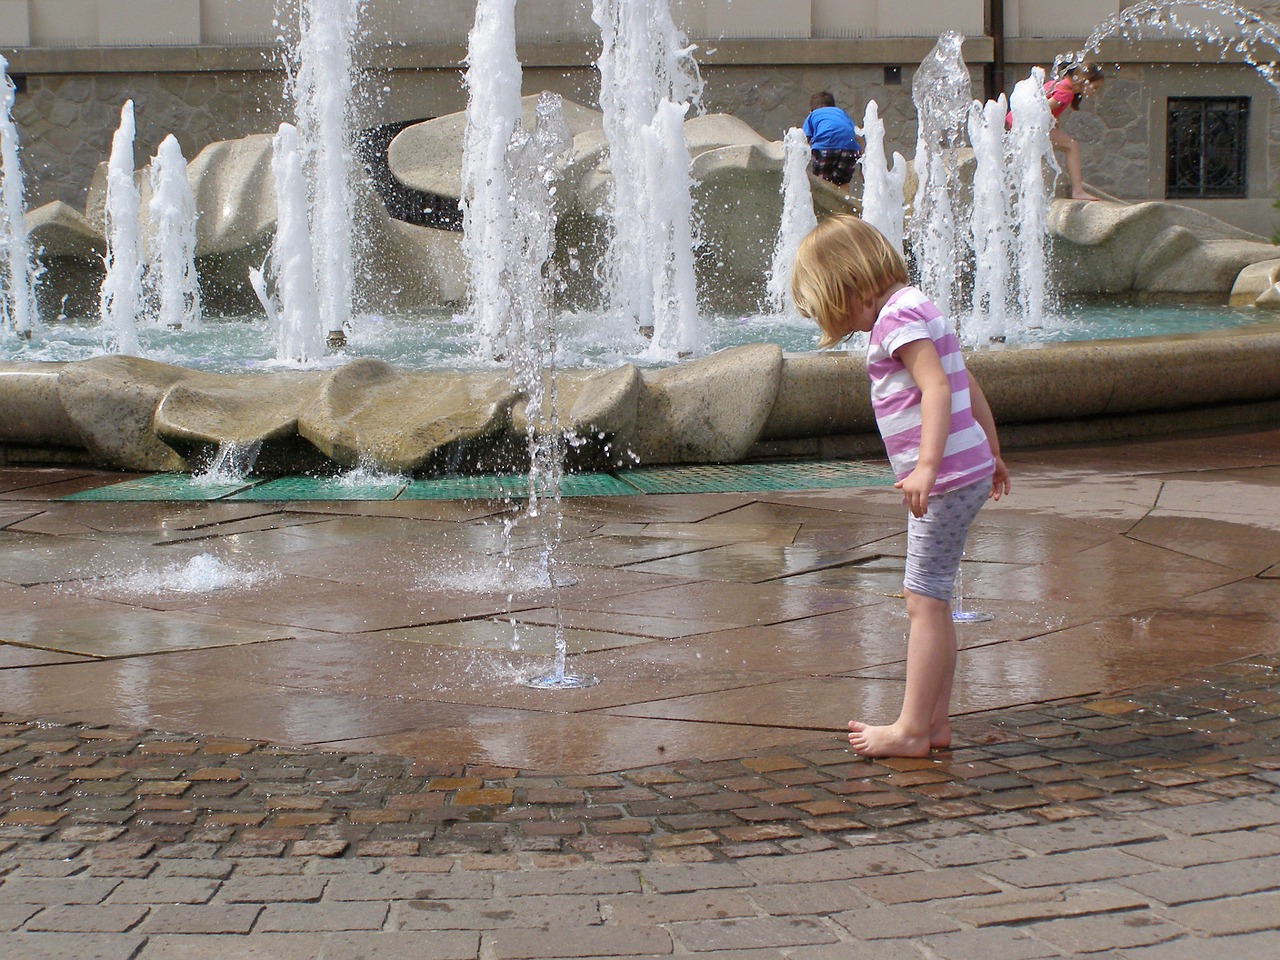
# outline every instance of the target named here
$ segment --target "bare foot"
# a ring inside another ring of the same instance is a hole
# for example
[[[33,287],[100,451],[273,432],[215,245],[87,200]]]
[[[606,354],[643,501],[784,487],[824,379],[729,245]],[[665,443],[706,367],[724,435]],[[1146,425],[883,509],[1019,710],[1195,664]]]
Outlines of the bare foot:
[[[930,732],[929,742],[932,749],[943,750],[947,749],[951,746],[952,736],[951,730],[948,722],[943,724],[940,728],[935,729]]]
[[[858,721],[850,721],[848,725],[849,731],[848,740],[854,751],[865,757],[909,757],[922,758],[928,756],[931,748],[930,737],[911,735],[899,729],[897,725],[877,726],[866,725]]]
[[[1094,201],[1099,200],[1099,198],[1084,191],[1072,192],[1072,199],[1075,200]]]

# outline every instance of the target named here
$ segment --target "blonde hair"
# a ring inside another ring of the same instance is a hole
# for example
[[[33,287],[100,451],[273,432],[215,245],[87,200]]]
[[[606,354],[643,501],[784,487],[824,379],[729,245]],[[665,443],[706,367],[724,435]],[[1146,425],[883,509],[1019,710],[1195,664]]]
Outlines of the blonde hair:
[[[894,284],[907,282],[906,265],[901,255],[878,230],[855,216],[844,214],[826,218],[803,239],[798,249],[791,276],[791,297],[801,314],[814,320],[822,332],[818,348],[834,346],[850,334],[848,318],[852,310],[861,303],[875,298]]]

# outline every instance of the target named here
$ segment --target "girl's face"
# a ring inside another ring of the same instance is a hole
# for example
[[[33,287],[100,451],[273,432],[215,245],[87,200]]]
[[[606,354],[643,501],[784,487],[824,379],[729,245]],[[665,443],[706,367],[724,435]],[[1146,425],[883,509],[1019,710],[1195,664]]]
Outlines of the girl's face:
[[[846,317],[845,336],[857,332],[870,332],[879,313],[879,307],[873,298],[867,298],[859,301],[849,312]]]

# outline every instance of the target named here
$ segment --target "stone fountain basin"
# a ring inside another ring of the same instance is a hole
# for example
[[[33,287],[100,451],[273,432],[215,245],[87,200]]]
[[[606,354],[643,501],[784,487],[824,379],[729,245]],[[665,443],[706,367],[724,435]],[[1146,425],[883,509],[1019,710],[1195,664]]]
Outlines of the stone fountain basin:
[[[373,466],[390,471],[423,473],[520,468],[526,438],[525,399],[502,372],[405,371],[375,359],[357,359],[336,370],[218,375],[121,355],[73,362],[0,362],[0,462],[79,462],[140,472],[198,470],[220,444],[262,444],[261,471],[276,472]],[[855,352],[786,354],[774,343],[739,346],[661,369],[564,370],[557,381],[559,426],[580,438],[571,458],[574,466],[734,462],[755,457],[877,450],[863,357]],[[1230,330],[1156,337],[1028,345],[1003,345],[969,351],[968,359],[1001,425],[1077,424],[1073,439],[1086,439],[1118,417],[1184,411],[1208,411],[1280,400],[1280,322],[1267,322]],[[832,438],[853,438],[855,445],[822,443]]]

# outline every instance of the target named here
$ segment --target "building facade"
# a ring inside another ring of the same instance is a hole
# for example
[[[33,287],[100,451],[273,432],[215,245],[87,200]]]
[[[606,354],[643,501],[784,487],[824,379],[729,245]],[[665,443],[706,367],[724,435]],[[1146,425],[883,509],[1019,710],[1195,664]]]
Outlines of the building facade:
[[[167,134],[175,133],[189,158],[209,142],[272,131],[291,114],[284,92],[284,51],[296,29],[298,0],[0,0],[0,46],[18,90],[15,106],[31,206],[57,199],[80,206],[95,169],[106,157],[123,101],[135,100],[139,166]],[[886,122],[888,145],[910,156],[916,139],[911,84],[916,66],[943,30],[961,31],[977,97],[1008,90],[1034,67],[1081,48],[1098,26],[1136,6],[1116,0],[683,0],[671,0],[673,16],[692,41],[706,82],[705,110],[735,114],[773,140],[803,120],[811,92],[828,88],[856,118],[873,98]],[[1115,69],[1101,94],[1062,122],[1085,146],[1085,177],[1097,188],[1125,199],[1176,199],[1269,236],[1278,218],[1271,205],[1280,184],[1280,98],[1240,52],[1196,45],[1184,32],[1113,30],[1101,39],[1098,60]],[[365,129],[387,128],[464,109],[462,71],[475,0],[363,0],[358,58],[361,69],[357,113]],[[599,39],[589,0],[518,0],[517,29],[526,92],[550,90],[594,106]],[[1203,26],[1260,31],[1263,41],[1248,54],[1264,62],[1280,56],[1270,42],[1280,1],[1243,4],[1236,19],[1215,14],[1225,3],[1170,3],[1191,31]]]

